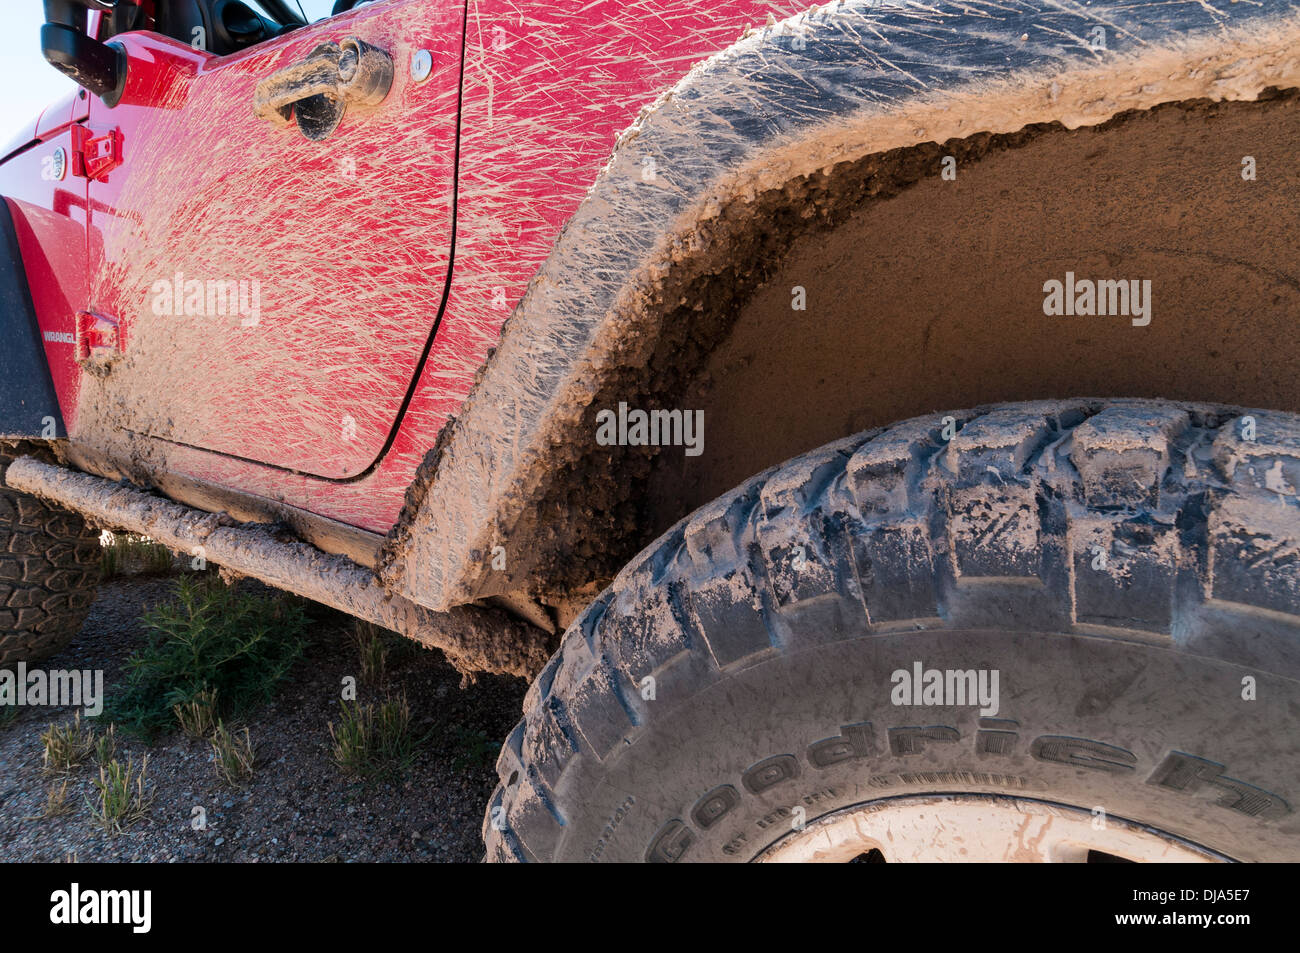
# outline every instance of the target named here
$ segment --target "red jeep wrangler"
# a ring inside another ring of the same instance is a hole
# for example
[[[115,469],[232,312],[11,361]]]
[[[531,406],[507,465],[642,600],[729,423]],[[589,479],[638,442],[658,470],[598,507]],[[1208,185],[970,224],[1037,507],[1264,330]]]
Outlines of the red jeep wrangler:
[[[739,0],[562,3],[509,0],[45,0],[44,56],[80,85],[5,149],[0,170],[0,664],[44,658],[76,635],[95,593],[96,527],[122,528],[441,648],[458,668],[532,678],[524,719],[505,742],[483,832],[492,860],[975,859],[1300,859],[1300,334],[1299,18],[1290,4],[839,1],[818,7]]]

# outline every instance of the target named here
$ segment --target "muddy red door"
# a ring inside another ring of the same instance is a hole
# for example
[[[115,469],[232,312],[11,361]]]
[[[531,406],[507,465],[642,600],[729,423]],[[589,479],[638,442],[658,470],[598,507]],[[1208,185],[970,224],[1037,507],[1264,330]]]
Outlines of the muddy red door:
[[[335,479],[361,474],[383,453],[437,320],[448,277],[452,239],[458,99],[463,31],[461,0],[375,0],[343,15],[307,25],[227,55],[214,55],[180,39],[142,31],[117,36],[131,56],[126,91],[113,109],[96,99],[90,115],[90,312],[119,326],[118,347],[87,363],[81,410],[147,453],[173,443]],[[342,118],[321,117],[321,98],[293,109],[314,121],[284,120],[290,109],[267,108],[266,100],[294,91],[307,64],[325,59],[344,79],[358,50],[392,61],[391,88],[343,100]],[[260,115],[254,111],[259,85],[264,96]]]

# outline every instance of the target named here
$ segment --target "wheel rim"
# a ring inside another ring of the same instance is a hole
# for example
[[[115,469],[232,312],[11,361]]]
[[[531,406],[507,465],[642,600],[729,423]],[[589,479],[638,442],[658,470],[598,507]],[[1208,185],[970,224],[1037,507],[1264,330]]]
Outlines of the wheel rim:
[[[1137,862],[1227,862],[1230,858],[1151,827],[1065,805],[1025,798],[970,794],[947,794],[884,799],[851,806],[819,819],[773,843],[754,859],[759,862],[847,862],[864,857],[891,862],[1022,862],[1073,863],[1119,860]]]

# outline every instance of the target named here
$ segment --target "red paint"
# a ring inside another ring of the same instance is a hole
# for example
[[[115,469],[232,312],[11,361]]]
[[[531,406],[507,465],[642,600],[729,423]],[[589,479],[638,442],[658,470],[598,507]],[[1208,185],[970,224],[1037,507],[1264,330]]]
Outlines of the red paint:
[[[115,317],[131,344],[125,364],[162,334],[184,345],[185,361],[143,360],[126,372],[148,377],[150,402],[120,408],[112,424],[167,442],[169,467],[177,473],[272,498],[380,533],[394,523],[415,468],[466,395],[502,324],[612,150],[616,135],[693,65],[736,41],[747,26],[761,24],[770,8],[750,0],[607,1],[578,6],[471,0],[467,22],[456,0],[385,0],[222,58],[146,32],[119,37],[133,57],[127,94],[114,110],[93,99],[87,127],[95,138],[120,129],[123,165],[78,197],[74,178],[31,194],[31,160],[21,156],[0,168],[0,193],[26,196],[20,236],[43,330],[71,330],[76,310]],[[277,128],[252,116],[253,89],[262,77],[306,56],[317,43],[353,36],[393,53],[396,80],[387,100],[368,113],[348,114],[333,138],[307,144],[293,126]],[[187,280],[261,281],[261,316],[253,328],[225,317],[154,314],[156,283],[172,280],[179,269]],[[81,370],[70,362],[72,347],[46,344],[72,440],[97,445],[104,419],[81,430],[75,411]],[[409,76],[410,55],[421,47],[434,52],[434,77],[418,85]],[[459,156],[454,268],[447,284],[459,91]],[[87,200],[92,208],[79,277],[69,230],[84,224]],[[414,374],[446,290],[446,304],[425,365]],[[458,90],[463,25],[464,88]],[[358,178],[340,173],[351,158]],[[36,207],[52,213],[33,226]]]
[[[71,175],[71,132],[65,127],[0,166],[0,192],[7,198],[43,339],[45,353],[65,423],[71,429],[74,425],[82,370],[75,363],[75,313],[83,307],[87,297],[86,240],[86,180]],[[65,172],[62,180],[46,178],[57,150],[63,151]]]
[[[89,106],[88,97],[82,99],[78,90],[72,90],[64,97],[44,110],[37,122],[35,130],[35,138],[44,139],[75,121],[86,118]]]
[[[73,175],[98,182],[107,182],[109,173],[123,165],[122,132],[117,128],[110,129],[102,135],[95,136],[85,125],[77,125],[72,128],[72,146],[71,167]]]

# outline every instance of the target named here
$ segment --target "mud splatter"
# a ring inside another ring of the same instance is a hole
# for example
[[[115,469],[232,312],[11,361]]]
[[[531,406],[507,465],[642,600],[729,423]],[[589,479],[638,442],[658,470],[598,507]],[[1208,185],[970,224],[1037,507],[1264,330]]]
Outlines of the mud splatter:
[[[791,187],[794,208],[817,209],[806,193],[838,165],[926,142],[1013,131],[1052,121],[1069,128],[1102,123],[1123,111],[1194,98],[1252,99],[1268,88],[1300,83],[1300,63],[1291,52],[1298,21],[1264,14],[1255,23],[1200,10],[1174,32],[1135,39],[1148,8],[1042,10],[1014,4],[1010,11],[869,10],[866,4],[844,3],[762,31],[699,67],[633,125],[507,324],[495,357],[461,413],[409,537],[411,544],[391,557],[384,577],[412,597],[435,607],[465,601],[503,582],[488,573],[481,557],[493,539],[511,539],[519,551],[535,550],[531,528],[555,520],[558,511],[538,507],[553,474],[591,474],[573,463],[584,452],[585,417],[600,394],[637,375],[652,358],[670,317],[693,323],[705,303],[671,294],[702,274],[720,273],[735,265],[736,222],[754,222],[773,193]],[[620,549],[629,517],[583,483],[578,520],[598,510],[605,523],[570,546],[564,557],[583,561],[588,547],[599,564],[602,550]],[[1101,57],[1076,39],[1100,23],[1113,33],[1112,51]],[[982,43],[954,50],[949,41],[968,18],[977,21]],[[648,189],[641,175],[647,155],[663,170],[657,185]],[[788,41],[794,28],[812,32],[803,52]],[[618,479],[636,485],[636,469]]]

